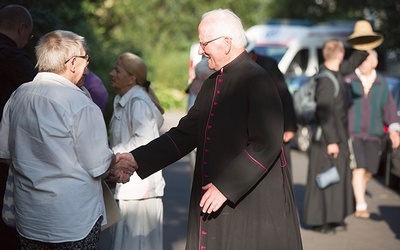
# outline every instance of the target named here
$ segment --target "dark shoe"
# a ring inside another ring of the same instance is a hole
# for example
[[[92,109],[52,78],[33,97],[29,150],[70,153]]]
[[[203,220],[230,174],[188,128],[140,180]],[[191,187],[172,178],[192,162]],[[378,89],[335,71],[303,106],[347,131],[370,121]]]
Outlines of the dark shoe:
[[[341,223],[329,223],[329,226],[334,228],[336,232],[337,231],[347,231],[347,224],[343,222]]]
[[[312,230],[316,232],[320,232],[322,228],[322,226],[312,226]]]
[[[336,233],[336,229],[328,224],[324,225],[321,228],[320,233],[327,234],[334,234]]]

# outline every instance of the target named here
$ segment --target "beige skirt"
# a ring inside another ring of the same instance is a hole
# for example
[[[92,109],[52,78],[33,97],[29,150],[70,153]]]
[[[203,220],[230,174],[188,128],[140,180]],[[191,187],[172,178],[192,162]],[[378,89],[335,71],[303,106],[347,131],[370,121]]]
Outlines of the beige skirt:
[[[121,220],[111,228],[113,237],[112,245],[114,250],[137,249],[154,249],[161,250],[163,247],[163,206],[161,198],[150,198],[152,199],[136,200],[121,200],[117,201],[120,208]]]

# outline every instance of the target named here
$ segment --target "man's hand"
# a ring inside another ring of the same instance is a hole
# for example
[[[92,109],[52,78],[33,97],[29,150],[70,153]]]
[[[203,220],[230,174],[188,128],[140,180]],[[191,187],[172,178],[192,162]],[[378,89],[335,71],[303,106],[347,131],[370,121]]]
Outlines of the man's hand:
[[[338,156],[339,152],[339,148],[338,144],[334,143],[332,144],[328,144],[327,147],[327,154],[330,155],[334,155],[332,156],[336,159]]]
[[[138,167],[138,166],[132,154],[128,153],[117,153],[116,156],[116,161],[115,165],[111,168],[109,176],[110,180],[115,182],[122,183],[126,183],[130,180],[130,176],[135,172]]]
[[[205,191],[200,202],[200,207],[202,207],[202,212],[205,213],[211,214],[212,212],[216,212],[224,203],[227,199],[212,183],[209,183],[209,184],[201,188]]]
[[[285,131],[283,135],[283,139],[284,143],[288,143],[294,136],[296,134],[292,131]]]
[[[390,133],[389,136],[392,143],[392,148],[397,149],[399,146],[400,142],[399,133],[396,131],[394,131]]]

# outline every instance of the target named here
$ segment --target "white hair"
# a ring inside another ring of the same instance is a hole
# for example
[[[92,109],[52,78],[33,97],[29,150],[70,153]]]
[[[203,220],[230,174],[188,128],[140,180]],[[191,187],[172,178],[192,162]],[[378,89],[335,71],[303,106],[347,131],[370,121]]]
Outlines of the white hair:
[[[247,43],[244,29],[240,18],[234,13],[229,9],[216,9],[211,11],[204,13],[201,19],[202,20],[209,18],[213,21],[214,25],[210,26],[208,29],[210,30],[210,34],[213,34],[215,37],[220,36],[224,36],[232,38],[232,46],[239,48],[245,48]]]
[[[81,54],[81,50],[84,49],[87,54],[88,49],[84,38],[70,31],[60,30],[57,30],[50,32],[40,38],[37,45],[35,49],[36,50],[37,64],[36,66],[40,72],[51,72],[59,74],[63,72],[66,68],[65,64],[71,57],[76,56]]]

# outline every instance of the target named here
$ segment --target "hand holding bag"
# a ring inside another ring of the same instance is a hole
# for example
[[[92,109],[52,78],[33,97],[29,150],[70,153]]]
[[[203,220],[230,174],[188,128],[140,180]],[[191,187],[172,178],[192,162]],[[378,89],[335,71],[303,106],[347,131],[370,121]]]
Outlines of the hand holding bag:
[[[328,169],[322,172],[316,174],[315,179],[317,185],[320,189],[324,189],[332,185],[340,182],[340,176],[337,168],[335,162],[334,164],[334,160],[331,160],[332,165],[333,166]],[[331,159],[330,157],[332,156],[328,157]]]

